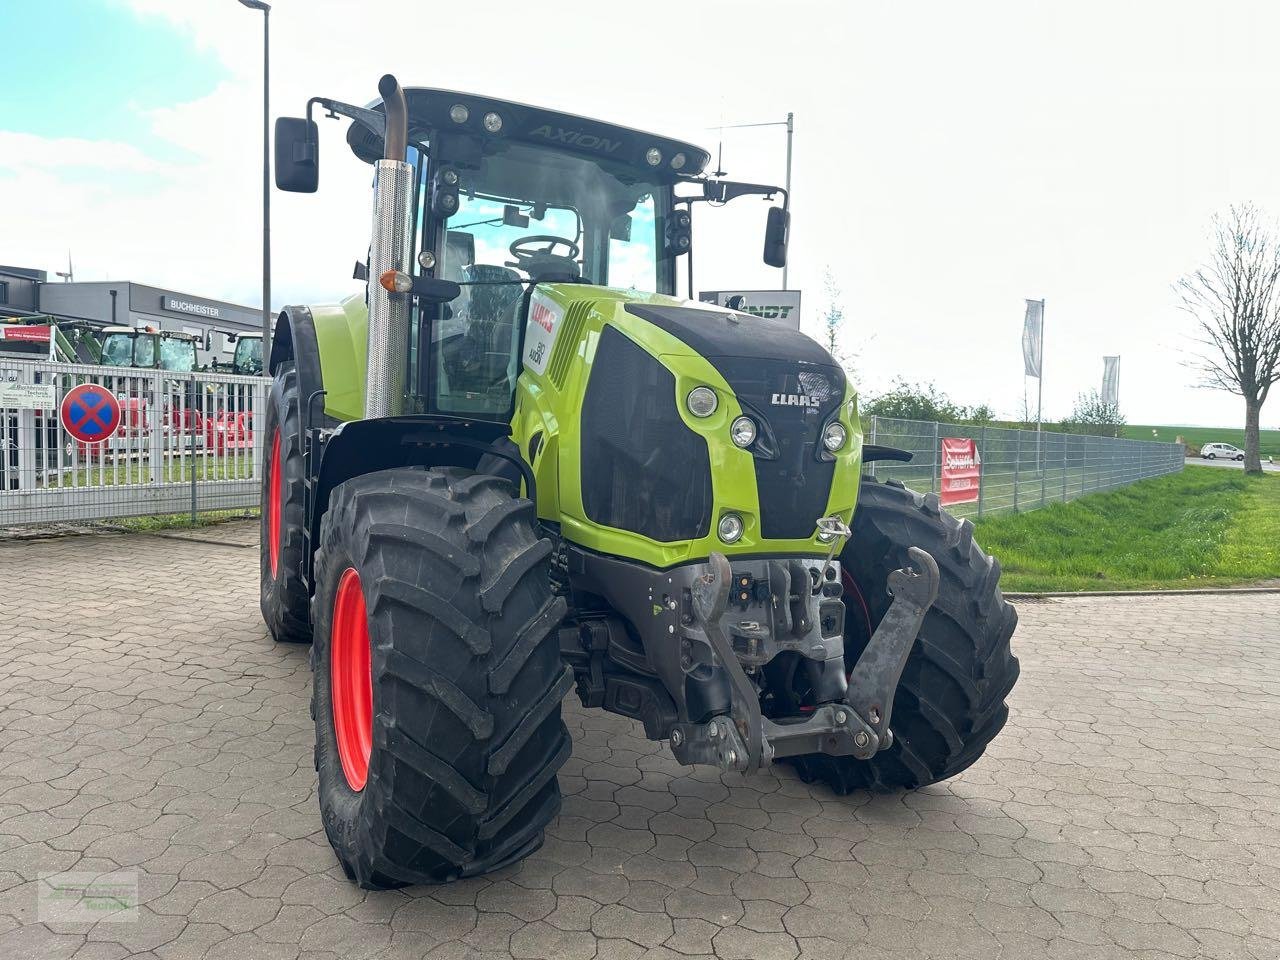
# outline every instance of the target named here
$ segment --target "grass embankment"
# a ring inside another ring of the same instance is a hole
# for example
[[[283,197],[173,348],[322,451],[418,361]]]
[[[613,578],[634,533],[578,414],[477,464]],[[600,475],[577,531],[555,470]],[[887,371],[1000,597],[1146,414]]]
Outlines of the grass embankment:
[[[1169,425],[1127,425],[1122,428],[1122,435],[1128,439],[1168,442],[1174,442],[1180,435],[1188,445],[1197,449],[1205,444],[1213,442],[1228,443],[1243,449],[1245,444],[1243,428],[1196,427]],[[1263,457],[1272,456],[1280,458],[1280,430],[1264,430],[1260,431],[1260,452]],[[1158,436],[1153,436],[1152,430],[1158,431]]]
[[[1004,573],[1001,585],[1007,591],[1061,591],[1179,589],[1237,584],[1280,578],[1280,476],[1246,476],[1241,472],[1190,466],[1182,472],[1139,482],[1127,487],[1026,513],[994,517],[977,522],[977,537],[982,546],[1000,559]]]

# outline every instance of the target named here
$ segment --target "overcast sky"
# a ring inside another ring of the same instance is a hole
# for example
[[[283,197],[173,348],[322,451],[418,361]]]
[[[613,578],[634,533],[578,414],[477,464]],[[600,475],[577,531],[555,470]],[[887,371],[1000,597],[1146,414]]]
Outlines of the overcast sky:
[[[715,124],[796,118],[791,282],[804,291],[806,328],[818,332],[828,268],[843,293],[845,339],[864,391],[882,390],[893,377],[933,383],[963,404],[989,403],[1005,416],[1019,413],[1024,390],[1019,345],[1024,297],[1046,298],[1045,415],[1060,418],[1078,392],[1100,386],[1103,354],[1121,354],[1121,402],[1131,423],[1235,424],[1243,419],[1239,398],[1193,388],[1191,321],[1179,311],[1171,285],[1205,256],[1211,214],[1240,199],[1280,215],[1279,3],[1259,2],[787,2],[439,2],[278,0],[272,12],[272,114],[299,114],[311,94],[365,103],[386,70],[408,85],[461,89],[536,103],[691,139],[716,150]],[[9,38],[0,103],[0,263],[62,270],[70,247],[78,279],[131,279],[256,305],[260,296],[261,16],[232,0],[47,0],[0,6],[0,35]],[[275,304],[333,299],[352,290],[351,265],[366,250],[369,218],[368,170],[349,156],[337,121],[322,121],[322,186],[317,196],[273,194]],[[777,287],[781,273],[760,264],[762,209],[746,198],[696,238],[700,289]],[[780,127],[724,135],[724,166],[737,179],[782,181],[785,144]],[[1263,412],[1264,426],[1280,425],[1280,400]]]

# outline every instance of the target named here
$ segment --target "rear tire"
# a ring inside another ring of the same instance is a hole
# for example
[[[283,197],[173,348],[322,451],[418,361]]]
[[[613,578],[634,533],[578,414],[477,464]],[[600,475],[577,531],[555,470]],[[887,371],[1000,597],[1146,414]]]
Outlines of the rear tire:
[[[999,588],[1000,563],[982,551],[973,540],[973,525],[943,512],[936,494],[920,495],[893,481],[883,483],[864,477],[849,543],[840,556],[846,578],[846,667],[851,670],[892,601],[886,588],[889,573],[908,564],[907,547],[919,546],[936,559],[941,579],[938,597],[926,615],[895,695],[891,724],[895,743],[869,760],[810,754],[794,761],[802,779],[824,781],[839,794],[862,788],[879,789],[915,788],[955,776],[977,760],[1008,719],[1005,701],[1019,674],[1019,663],[1009,649],[1018,614],[1003,598]]]
[[[266,409],[260,530],[260,608],[267,627],[277,642],[307,643],[311,641],[310,598],[302,573],[305,545],[304,476],[305,468],[297,375],[292,361],[280,365],[272,383]]]
[[[545,826],[561,809],[557,772],[572,750],[559,705],[573,683],[573,672],[561,663],[557,630],[566,604],[550,590],[550,542],[537,536],[533,503],[515,495],[505,479],[453,469],[380,470],[337,486],[323,520],[316,569],[313,699],[320,804],[325,831],[347,875],[364,888],[445,882],[494,870],[527,856],[541,845]],[[340,724],[353,698],[342,693],[353,662],[369,672],[369,685],[353,692],[370,713],[363,776],[349,776],[352,738],[335,727],[335,694]],[[353,570],[362,584],[369,650],[363,658],[338,663],[333,651],[350,648],[342,586]]]

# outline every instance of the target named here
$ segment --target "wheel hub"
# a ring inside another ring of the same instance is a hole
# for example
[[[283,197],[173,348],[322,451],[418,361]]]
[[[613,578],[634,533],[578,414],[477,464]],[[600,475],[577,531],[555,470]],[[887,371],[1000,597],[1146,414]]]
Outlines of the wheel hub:
[[[340,577],[334,603],[330,644],[330,685],[335,737],[343,773],[351,789],[358,792],[364,788],[367,778],[372,738],[372,693],[369,632],[366,605],[359,575],[354,568],[348,567]]]

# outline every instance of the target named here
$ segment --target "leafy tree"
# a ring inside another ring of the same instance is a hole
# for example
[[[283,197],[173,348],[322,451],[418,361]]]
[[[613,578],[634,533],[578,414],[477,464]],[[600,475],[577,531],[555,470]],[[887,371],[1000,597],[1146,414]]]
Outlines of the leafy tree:
[[[930,384],[913,384],[898,378],[887,392],[873,398],[863,404],[862,409],[866,414],[893,418],[950,423],[971,421],[971,413],[976,412],[990,420],[991,409],[984,405],[972,411],[953,402],[946,394]]]
[[[1118,405],[1106,402],[1096,389],[1085,393],[1078,394],[1071,415],[1061,421],[1062,432],[1107,437],[1120,437],[1127,419],[1120,413]]]
[[[967,409],[967,415],[964,419],[968,422],[977,425],[984,425],[993,423],[995,419],[995,414],[993,409],[987,404],[984,403]]]

